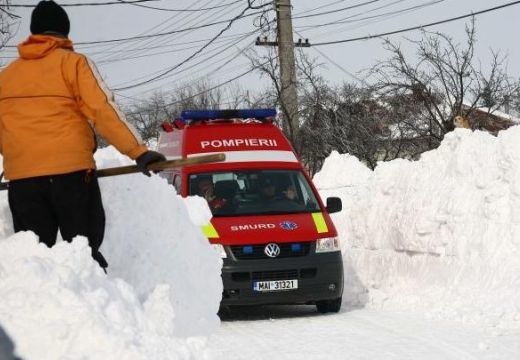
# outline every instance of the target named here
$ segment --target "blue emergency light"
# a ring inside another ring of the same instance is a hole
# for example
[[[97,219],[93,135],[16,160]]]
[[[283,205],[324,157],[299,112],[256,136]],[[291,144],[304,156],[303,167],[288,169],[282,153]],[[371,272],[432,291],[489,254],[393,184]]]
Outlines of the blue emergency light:
[[[246,254],[253,254],[253,246],[244,246],[243,249],[243,253]]]
[[[297,243],[293,243],[292,245],[291,243],[291,248],[292,252],[300,252],[302,249],[301,244]]]
[[[232,109],[230,110],[203,110],[183,111],[181,114],[181,120],[185,122],[189,120],[194,121],[210,120],[221,119],[262,119],[271,118],[276,116],[276,109],[238,109],[234,110]]]

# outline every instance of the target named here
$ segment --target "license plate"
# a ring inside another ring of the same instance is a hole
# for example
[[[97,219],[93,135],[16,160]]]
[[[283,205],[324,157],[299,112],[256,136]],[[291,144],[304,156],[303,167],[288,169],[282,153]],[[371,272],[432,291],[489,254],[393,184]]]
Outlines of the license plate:
[[[298,289],[298,280],[278,280],[276,281],[265,281],[253,282],[253,290],[261,292],[278,291],[282,291]]]

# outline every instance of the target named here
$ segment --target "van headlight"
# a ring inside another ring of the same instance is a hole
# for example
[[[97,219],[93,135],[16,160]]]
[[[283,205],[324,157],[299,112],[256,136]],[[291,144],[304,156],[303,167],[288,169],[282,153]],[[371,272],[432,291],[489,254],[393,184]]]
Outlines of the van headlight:
[[[221,244],[211,244],[213,248],[216,252],[221,258],[227,258],[227,255],[224,246]]]
[[[336,236],[331,238],[326,238],[318,239],[316,243],[316,253],[324,253],[328,252],[341,251],[340,247],[339,240]]]

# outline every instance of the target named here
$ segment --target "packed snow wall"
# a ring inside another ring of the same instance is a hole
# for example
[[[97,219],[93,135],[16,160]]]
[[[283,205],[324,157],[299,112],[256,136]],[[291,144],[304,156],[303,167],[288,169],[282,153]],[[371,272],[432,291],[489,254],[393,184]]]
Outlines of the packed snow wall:
[[[105,240],[101,249],[109,263],[107,276],[91,258],[86,238],[77,237],[72,244],[61,242],[51,249],[39,243],[35,234],[27,232],[12,235],[12,225],[5,192],[0,195],[0,324],[13,340],[18,354],[24,359],[187,359],[204,357],[205,339],[220,323],[217,315],[222,289],[220,276],[221,262],[198,227],[210,220],[211,214],[204,200],[197,198],[183,199],[177,196],[174,189],[158,176],[148,178],[140,174],[99,179],[107,218]],[[99,168],[124,165],[132,162],[111,148],[99,150],[95,157]]]
[[[495,137],[486,133],[460,129],[448,134],[438,149],[423,154],[419,161],[396,160],[379,164],[373,172],[352,156],[332,153],[314,179],[323,196],[340,196],[345,210],[332,216],[341,236],[346,272],[345,302],[350,305],[380,307],[401,311],[419,311],[433,318],[454,319],[487,327],[495,332],[520,328],[520,127],[513,127]]]

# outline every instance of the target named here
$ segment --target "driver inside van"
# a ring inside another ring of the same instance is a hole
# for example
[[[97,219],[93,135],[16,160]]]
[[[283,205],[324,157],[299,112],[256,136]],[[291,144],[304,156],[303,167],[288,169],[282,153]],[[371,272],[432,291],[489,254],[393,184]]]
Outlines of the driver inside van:
[[[226,204],[225,199],[221,199],[217,197],[214,193],[214,184],[211,176],[205,176],[198,179],[197,185],[198,195],[202,197],[207,201],[209,206],[210,206],[211,210],[217,210],[223,208]]]
[[[288,185],[283,193],[287,199],[294,201],[297,201],[298,199],[297,193],[294,185]]]
[[[260,187],[259,192],[261,201],[268,202],[274,201],[279,199],[276,195],[276,187],[272,179],[264,175],[260,177],[259,178],[259,183]]]

